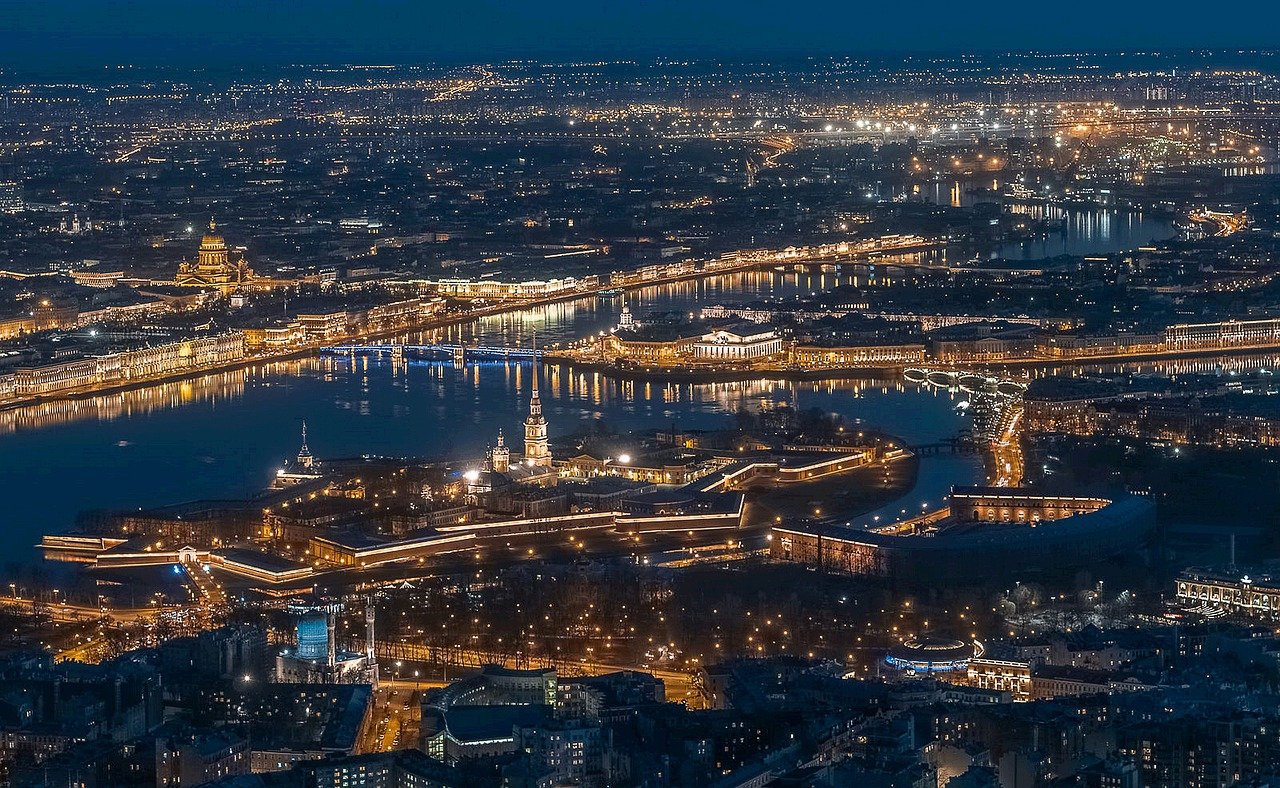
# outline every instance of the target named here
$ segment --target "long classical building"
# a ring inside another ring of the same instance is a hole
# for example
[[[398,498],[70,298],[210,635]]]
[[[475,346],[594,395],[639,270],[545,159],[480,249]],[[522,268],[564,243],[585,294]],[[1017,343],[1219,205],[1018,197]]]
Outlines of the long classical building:
[[[917,343],[829,346],[781,340],[766,325],[749,321],[709,331],[690,326],[648,326],[646,331],[620,330],[599,338],[598,351],[605,359],[672,365],[688,361],[719,362],[778,356],[803,368],[851,366],[888,367],[932,361],[955,364],[1040,359],[1068,359],[1280,346],[1280,318],[1198,324],[1178,324],[1150,333],[1082,334],[1074,332],[1045,333],[1037,320],[1018,318],[1006,320],[975,319],[961,323],[942,322],[927,334],[927,344]],[[707,307],[702,313],[704,317],[738,316],[758,318],[776,314],[772,311]],[[902,317],[880,315],[888,320]]]
[[[834,346],[808,345],[795,344],[791,348],[790,359],[795,363],[807,368],[859,365],[892,367],[925,362],[927,358],[926,345],[919,343],[903,343],[901,344]]]
[[[680,361],[719,362],[743,361],[780,355],[786,351],[790,343],[779,337],[772,327],[747,321],[708,330],[697,326],[651,327],[644,331],[624,329],[603,336],[600,341],[600,351],[606,358],[674,365]]]
[[[460,299],[491,299],[495,300],[530,299],[570,292],[580,289],[598,286],[599,276],[592,276],[582,280],[572,277],[516,282],[504,282],[492,279],[473,280],[454,278],[422,281],[421,286],[426,293]]]
[[[119,385],[238,361],[244,358],[244,338],[238,331],[219,334],[181,338],[162,338],[138,343],[131,347],[95,353],[91,352],[67,358],[34,363],[18,367],[8,374],[0,375],[0,399],[56,395],[103,386]]]
[[[953,489],[951,496],[951,516],[959,521],[972,521],[1030,523],[1059,520],[1076,515],[1082,515],[1097,511],[1112,503],[1106,498],[1048,495],[1022,488],[972,487],[959,487]]]
[[[683,363],[736,362],[768,358],[778,358],[808,368],[854,365],[889,367],[925,362],[927,353],[924,344],[894,344],[867,346],[821,346],[805,345],[784,339],[770,326],[748,320],[708,330],[689,325],[683,333],[680,326],[651,328],[646,331],[631,330],[624,311],[623,329],[600,337],[599,352],[607,359],[666,365]]]
[[[299,312],[293,319],[264,323],[243,329],[246,347],[251,352],[288,350],[306,345],[336,342],[363,334],[384,332],[410,328],[438,313],[444,307],[441,300],[414,297],[355,307],[334,307]]]
[[[777,560],[796,562],[839,573],[890,578],[907,581],[978,578],[1010,571],[1078,566],[1124,552],[1144,542],[1154,527],[1154,505],[1145,498],[1127,495],[1112,500],[1025,494],[1021,491],[958,487],[953,489],[954,508],[946,519],[931,519],[928,534],[888,534],[809,522],[779,524],[772,529],[770,554]]]
[[[1199,570],[1186,570],[1177,578],[1175,586],[1175,597],[1178,603],[1184,607],[1211,610],[1215,609],[1229,615],[1268,620],[1280,620],[1280,581],[1269,575],[1252,576],[1242,572]]]
[[[702,336],[692,347],[696,358],[720,361],[735,361],[766,357],[782,353],[785,347],[784,342],[771,327],[749,322],[743,322],[716,329]]]
[[[1206,348],[1210,349],[1259,345],[1271,345],[1280,342],[1280,319],[1271,318],[1245,321],[1232,320],[1214,323],[1196,324],[1181,324],[1169,326],[1164,330],[1164,346],[1170,350]]]

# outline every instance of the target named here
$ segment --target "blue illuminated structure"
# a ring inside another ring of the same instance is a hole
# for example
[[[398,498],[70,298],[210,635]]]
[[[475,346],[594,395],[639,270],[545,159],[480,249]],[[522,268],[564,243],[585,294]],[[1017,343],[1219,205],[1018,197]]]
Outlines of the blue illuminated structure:
[[[325,663],[328,659],[329,637],[329,626],[326,613],[317,611],[306,613],[299,618],[297,625],[297,658],[315,660]]]
[[[921,636],[909,638],[890,649],[884,661],[890,666],[900,670],[922,673],[949,672],[967,670],[970,659],[981,654],[981,647],[961,641],[945,638]]]

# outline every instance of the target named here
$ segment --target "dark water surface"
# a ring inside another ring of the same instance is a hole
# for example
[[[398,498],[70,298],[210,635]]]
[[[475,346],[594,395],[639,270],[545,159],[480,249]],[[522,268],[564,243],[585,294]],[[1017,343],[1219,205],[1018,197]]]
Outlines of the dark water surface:
[[[311,449],[320,457],[378,454],[430,457],[477,457],[501,427],[515,437],[528,405],[529,364],[485,363],[458,369],[447,363],[412,362],[400,365],[365,359],[325,358],[275,364],[88,399],[0,412],[0,564],[34,559],[40,534],[69,528],[80,511],[95,508],[147,507],[202,498],[243,497],[264,487],[280,463],[297,451],[300,421],[308,421]],[[552,435],[565,434],[599,420],[620,431],[661,427],[718,428],[740,407],[756,408],[761,401],[787,401],[835,412],[920,444],[952,437],[963,424],[948,393],[891,383],[856,380],[795,384],[772,382],[667,386],[611,381],[596,375],[543,370],[542,392]],[[762,271],[643,289],[612,300],[591,298],[508,314],[432,334],[431,340],[479,339],[488,344],[528,344],[536,332],[540,346],[570,340],[614,326],[624,302],[638,315],[653,311],[692,311],[703,305],[800,296],[854,281],[852,274]],[[1128,214],[1115,214],[1107,222],[1081,221],[1070,237],[1084,244],[1132,244],[1151,229]],[[911,498],[937,499],[945,489],[944,473],[926,471]]]

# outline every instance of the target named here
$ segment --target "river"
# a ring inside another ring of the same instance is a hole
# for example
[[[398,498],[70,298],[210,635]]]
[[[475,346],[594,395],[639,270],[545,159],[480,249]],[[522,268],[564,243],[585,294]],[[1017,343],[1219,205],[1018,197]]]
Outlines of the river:
[[[529,364],[484,362],[457,369],[452,364],[323,358],[270,364],[94,398],[0,411],[0,548],[7,563],[31,561],[41,534],[69,528],[80,511],[95,508],[147,507],[202,498],[241,497],[262,489],[280,463],[297,451],[301,420],[309,422],[309,445],[320,458],[374,454],[428,457],[478,457],[500,428],[516,437],[528,406]],[[965,424],[946,391],[862,380],[786,383],[764,380],[741,383],[660,385],[611,381],[598,375],[544,370],[541,386],[552,435],[563,435],[598,421],[620,431],[670,427],[702,429],[726,426],[734,410],[780,400],[834,412],[920,444],[952,437]],[[433,334],[443,339],[477,339],[489,344],[528,344],[536,333],[539,345],[567,341],[614,326],[624,302],[635,312],[691,311],[702,305],[805,295],[851,281],[851,274],[759,271],[642,289],[615,300],[589,298],[488,318]],[[920,485],[908,498],[937,502],[954,476],[948,461],[924,465]],[[969,460],[964,474],[976,481],[976,466]]]
[[[1023,204],[1011,204],[1007,210],[1038,220],[1046,220],[1055,230],[1039,238],[1005,242],[989,252],[989,257],[1016,260],[1033,260],[1065,255],[1089,255],[1115,253],[1171,238],[1176,234],[1175,228],[1166,220],[1138,211],[1125,211],[1099,207]],[[980,202],[993,202],[1005,184],[1000,178],[939,181],[915,187],[900,187],[889,190],[888,196],[956,207],[969,207]],[[975,188],[988,190],[979,193]]]
[[[519,436],[528,405],[530,369],[529,363],[475,363],[459,370],[447,362],[394,363],[363,358],[321,358],[229,373],[213,383],[156,403],[145,399],[147,390],[83,401],[81,418],[59,416],[37,428],[40,407],[7,412],[2,420],[10,433],[0,439],[8,491],[0,542],[10,560],[28,560],[41,534],[69,526],[79,511],[91,508],[146,507],[201,498],[240,497],[264,488],[279,465],[298,450],[301,420],[307,420],[309,448],[320,458],[369,454],[445,458],[479,457],[501,427],[508,436]],[[881,381],[849,380],[796,383],[763,380],[737,383],[664,385],[613,381],[596,374],[543,369],[540,389],[553,438],[600,422],[619,432],[675,426],[688,430],[728,427],[731,413],[767,402],[793,402],[804,408],[817,407],[918,443],[936,442],[954,435],[964,424],[947,392]],[[102,400],[128,404],[107,407]]]

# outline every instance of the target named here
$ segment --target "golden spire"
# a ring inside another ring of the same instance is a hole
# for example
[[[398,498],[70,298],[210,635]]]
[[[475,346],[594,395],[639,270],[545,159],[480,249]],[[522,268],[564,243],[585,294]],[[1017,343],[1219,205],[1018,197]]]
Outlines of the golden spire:
[[[537,352],[536,329],[533,329],[532,336],[531,347],[533,356],[532,373],[532,397],[536,402],[539,398],[538,383],[539,373]]]
[[[212,215],[208,223],[209,230],[212,235],[216,230],[216,223]]]

